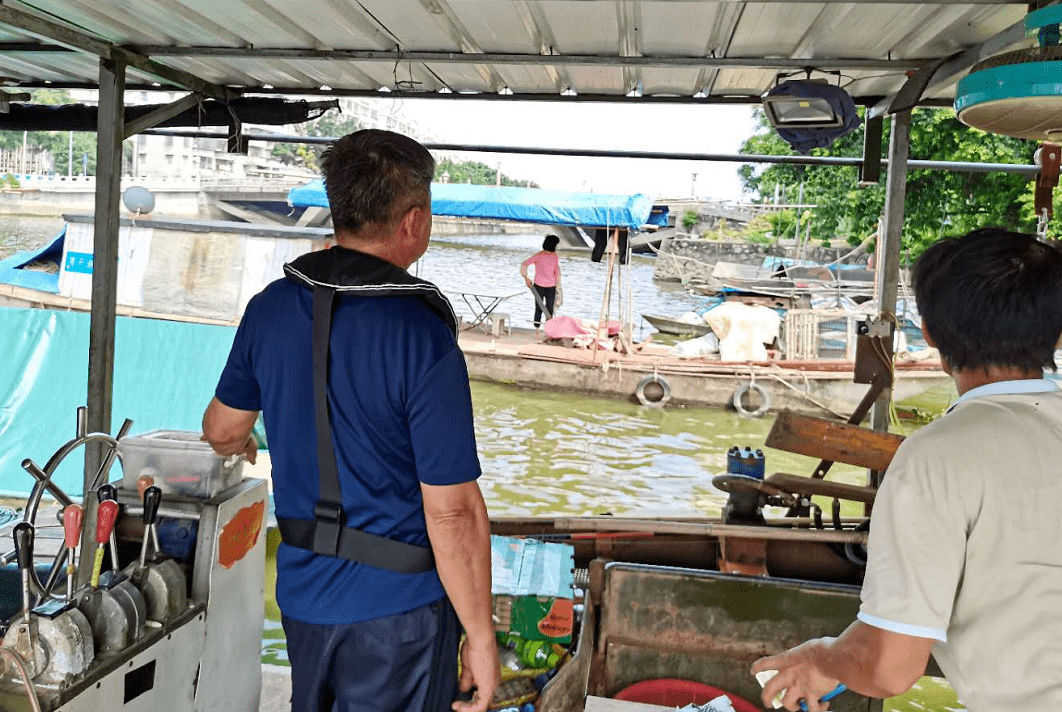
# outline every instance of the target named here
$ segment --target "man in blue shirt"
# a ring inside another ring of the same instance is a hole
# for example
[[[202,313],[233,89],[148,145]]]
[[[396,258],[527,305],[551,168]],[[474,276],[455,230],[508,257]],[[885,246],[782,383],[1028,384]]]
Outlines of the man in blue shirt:
[[[277,593],[292,667],[293,711],[410,710],[483,712],[499,680],[499,667],[491,613],[489,522],[477,481],[479,473],[466,365],[456,342],[456,320],[448,302],[434,285],[410,276],[406,269],[426,251],[431,229],[430,185],[435,160],[414,140],[388,131],[362,130],[338,140],[323,154],[322,165],[338,245],[303,256],[285,266],[286,277],[271,284],[249,302],[214,397],[204,416],[204,436],[219,454],[253,453],[252,428],[261,409],[270,445],[276,512],[283,542],[277,553]],[[456,702],[457,615],[467,637],[461,649],[461,690],[477,688],[471,702]]]

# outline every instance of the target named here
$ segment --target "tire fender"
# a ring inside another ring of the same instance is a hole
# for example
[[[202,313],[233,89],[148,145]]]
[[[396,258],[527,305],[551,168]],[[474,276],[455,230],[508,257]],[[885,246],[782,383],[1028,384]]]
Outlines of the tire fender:
[[[738,413],[745,417],[759,417],[763,415],[770,409],[771,401],[769,393],[762,387],[752,382],[750,382],[738,387],[731,398],[733,406]],[[750,410],[743,405],[742,400],[749,392],[754,392],[759,396],[760,404],[758,408]]]
[[[639,402],[644,406],[661,408],[671,399],[671,388],[667,381],[661,376],[656,374],[644,377],[638,384],[635,394]],[[645,392],[647,386],[653,383],[658,384],[662,390],[662,394],[655,400],[648,397]]]

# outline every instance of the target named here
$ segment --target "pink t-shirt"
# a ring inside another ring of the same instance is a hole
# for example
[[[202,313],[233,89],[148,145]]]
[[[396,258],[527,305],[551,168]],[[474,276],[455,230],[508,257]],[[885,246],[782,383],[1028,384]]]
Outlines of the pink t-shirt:
[[[535,265],[534,282],[537,286],[547,287],[553,287],[557,285],[560,272],[558,256],[554,252],[540,251],[523,262],[520,269],[526,274],[526,268],[530,265]]]

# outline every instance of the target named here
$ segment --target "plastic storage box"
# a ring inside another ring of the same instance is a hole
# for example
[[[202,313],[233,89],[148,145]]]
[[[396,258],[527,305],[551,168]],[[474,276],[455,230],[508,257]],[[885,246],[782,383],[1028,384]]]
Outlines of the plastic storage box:
[[[211,497],[241,481],[244,458],[240,455],[223,458],[214,453],[209,444],[201,440],[199,432],[164,430],[155,430],[136,436],[124,437],[119,443],[119,451],[122,459],[124,487],[135,491],[139,477],[148,476],[164,493],[205,498]]]

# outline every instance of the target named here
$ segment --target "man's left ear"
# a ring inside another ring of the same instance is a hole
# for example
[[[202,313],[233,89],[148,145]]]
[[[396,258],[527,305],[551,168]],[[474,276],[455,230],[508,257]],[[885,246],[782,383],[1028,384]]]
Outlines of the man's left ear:
[[[401,221],[401,226],[403,234],[407,236],[417,236],[419,221],[423,218],[421,214],[423,210],[420,206],[415,206],[406,212]]]

